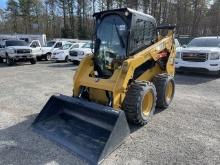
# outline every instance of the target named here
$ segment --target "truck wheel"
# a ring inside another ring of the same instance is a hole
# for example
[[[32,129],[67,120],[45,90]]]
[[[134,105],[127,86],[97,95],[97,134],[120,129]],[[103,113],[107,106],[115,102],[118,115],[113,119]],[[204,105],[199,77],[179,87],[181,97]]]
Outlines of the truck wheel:
[[[65,62],[68,62],[69,60],[68,56],[65,57]]]
[[[6,63],[8,66],[12,66],[14,64],[14,60],[10,58],[9,57],[7,54],[6,59]]]
[[[132,83],[129,88],[126,94],[122,107],[125,112],[126,116],[128,121],[134,124],[142,125],[146,124],[154,113],[156,104],[156,89],[153,83],[148,82],[144,81],[137,81],[133,83]]]
[[[0,63],[3,63],[3,58],[0,57]]]
[[[76,60],[74,60],[71,62],[75,65],[79,65],[80,62]]]
[[[45,59],[47,60],[45,61],[50,61],[51,59],[51,54],[49,53],[47,53]]]
[[[38,56],[37,59],[37,61],[41,61],[42,59],[42,57]]]
[[[36,60],[37,61],[35,58],[31,58],[33,59],[30,59],[30,63],[32,64],[36,64]]]
[[[157,92],[157,101],[156,106],[160,108],[167,108],[170,104],[171,103],[174,96],[175,90],[175,83],[173,77],[170,76],[166,74],[159,74],[153,78],[153,82],[156,88]]]

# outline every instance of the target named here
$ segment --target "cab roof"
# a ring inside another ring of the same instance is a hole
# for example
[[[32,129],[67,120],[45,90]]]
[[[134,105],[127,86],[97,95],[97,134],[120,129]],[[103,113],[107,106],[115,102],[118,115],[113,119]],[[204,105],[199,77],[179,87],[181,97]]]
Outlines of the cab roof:
[[[137,11],[133,9],[127,8],[122,8],[118,9],[107,10],[99,12],[93,14],[93,17],[98,17],[102,15],[107,13],[122,12],[126,12],[126,11],[133,15],[134,15],[141,18],[141,19],[146,20],[146,19],[150,20],[150,21],[155,23],[156,25],[156,21],[154,17],[150,15],[146,14],[142,12]]]

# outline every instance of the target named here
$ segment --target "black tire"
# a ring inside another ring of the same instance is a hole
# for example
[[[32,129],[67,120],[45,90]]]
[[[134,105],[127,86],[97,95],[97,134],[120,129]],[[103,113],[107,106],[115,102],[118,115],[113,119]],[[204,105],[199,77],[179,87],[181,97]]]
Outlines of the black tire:
[[[80,62],[76,60],[74,60],[71,62],[75,65],[79,65]]]
[[[68,62],[69,60],[68,56],[65,57],[65,62]]]
[[[14,64],[14,60],[8,57],[10,56],[6,55],[6,63],[8,66],[12,66]]]
[[[0,57],[0,63],[3,63],[3,58]]]
[[[51,54],[49,53],[47,53],[45,57],[46,62],[47,61],[50,61],[51,59]]]
[[[156,89],[153,83],[148,82],[144,81],[137,81],[133,83],[132,83],[129,88],[126,94],[124,101],[122,105],[122,108],[125,112],[126,117],[128,121],[134,124],[138,125],[142,125],[146,124],[154,113],[155,112],[156,100]],[[145,101],[145,106],[146,104],[146,100],[144,100],[145,97],[149,91],[152,95],[152,101],[149,105],[150,112],[149,110],[148,113],[144,114],[143,109],[143,101]]]
[[[41,61],[42,59],[42,57],[38,56],[37,59],[37,61]]]
[[[173,77],[170,76],[166,74],[160,74],[158,75],[153,78],[153,82],[156,88],[157,92],[157,100],[156,107],[165,109],[166,108],[169,106],[173,99],[175,91],[175,83]],[[168,98],[167,94],[167,89],[169,84],[170,86],[170,82],[171,84],[170,88],[172,88],[171,91]]]
[[[37,60],[36,58],[32,58],[31,60],[30,58],[30,63],[32,64],[36,64]]]

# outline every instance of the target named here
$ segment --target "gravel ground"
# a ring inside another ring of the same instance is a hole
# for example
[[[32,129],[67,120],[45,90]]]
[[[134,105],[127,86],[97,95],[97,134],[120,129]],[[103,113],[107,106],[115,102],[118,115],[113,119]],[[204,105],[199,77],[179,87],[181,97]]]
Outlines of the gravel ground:
[[[176,93],[172,104],[167,110],[159,112],[154,116],[150,123],[143,127],[139,128],[131,128],[132,132],[122,145],[105,160],[103,161],[102,165],[123,165],[162,164],[220,164],[220,78],[211,76],[191,74],[186,74],[182,75],[176,75]],[[41,62],[35,65],[21,64],[12,67],[8,67],[0,63],[0,164],[5,165],[26,165],[28,164],[39,165],[43,164],[48,165],[55,165],[86,164],[86,162],[73,155],[44,138],[32,132],[30,126],[33,121],[51,95],[57,93],[61,93],[67,95],[71,95],[72,85],[72,77],[77,67],[69,63],[61,63]]]

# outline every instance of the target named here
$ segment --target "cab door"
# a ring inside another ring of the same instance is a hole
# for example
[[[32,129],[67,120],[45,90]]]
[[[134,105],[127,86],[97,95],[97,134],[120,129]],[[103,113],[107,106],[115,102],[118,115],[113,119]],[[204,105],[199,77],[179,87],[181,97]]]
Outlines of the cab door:
[[[32,54],[36,56],[41,56],[43,53],[41,45],[39,41],[40,40],[33,40],[30,44],[29,46],[32,48]]]
[[[63,43],[61,42],[57,42],[54,46],[53,50],[52,51],[54,51],[60,49],[63,45]],[[53,53],[54,52],[52,52],[52,53]]]

